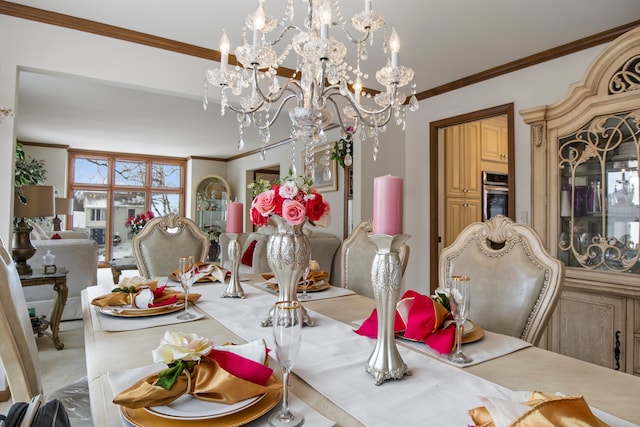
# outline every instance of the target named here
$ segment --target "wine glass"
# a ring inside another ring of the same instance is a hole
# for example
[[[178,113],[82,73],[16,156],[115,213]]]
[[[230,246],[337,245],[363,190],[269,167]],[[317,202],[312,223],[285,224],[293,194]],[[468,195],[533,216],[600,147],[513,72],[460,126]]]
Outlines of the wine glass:
[[[300,300],[307,300],[312,298],[311,296],[307,294],[307,290],[309,283],[308,278],[310,270],[310,266],[311,262],[310,259],[303,272],[303,291],[302,295],[298,296],[299,301]]]
[[[467,318],[470,305],[470,278],[467,276],[451,276],[449,297],[451,312],[455,320],[457,330],[456,333],[456,349],[449,354],[448,359],[453,362],[461,364],[471,363],[472,359],[462,353],[462,347],[463,326]]]
[[[302,295],[297,298],[303,300],[308,300],[314,298],[306,292],[309,287],[309,283],[308,276],[311,271],[319,270],[319,263],[315,260],[310,260],[308,264],[303,273],[303,291]]]
[[[192,256],[187,256],[183,257],[180,257],[178,274],[177,276],[183,289],[185,297],[185,310],[183,314],[178,315],[178,319],[184,320],[188,320],[196,318],[196,316],[188,311],[188,304],[189,292],[195,277],[195,265]]]
[[[282,409],[269,418],[270,425],[274,427],[293,427],[302,425],[304,422],[304,417],[299,414],[292,413],[289,408],[288,392],[290,371],[298,355],[301,342],[302,318],[302,306],[299,301],[280,301],[275,304],[273,315],[273,332],[276,356],[283,373],[283,392]]]

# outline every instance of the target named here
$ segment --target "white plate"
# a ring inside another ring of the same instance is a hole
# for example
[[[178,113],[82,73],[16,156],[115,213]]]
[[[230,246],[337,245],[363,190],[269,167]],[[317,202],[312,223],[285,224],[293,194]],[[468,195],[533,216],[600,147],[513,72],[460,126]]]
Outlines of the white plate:
[[[463,334],[468,334],[475,330],[476,328],[475,324],[471,321],[470,320],[466,320],[463,326]]]
[[[160,417],[172,419],[185,420],[203,420],[226,416],[246,409],[260,401],[265,395],[261,395],[232,404],[228,404],[204,401],[187,394],[182,396],[168,405],[143,408],[148,412]]]
[[[99,310],[102,314],[118,317],[143,317],[171,313],[178,311],[184,308],[184,302],[179,302],[168,305],[145,309],[135,308],[128,306],[117,307],[115,306],[110,306],[100,307]]]

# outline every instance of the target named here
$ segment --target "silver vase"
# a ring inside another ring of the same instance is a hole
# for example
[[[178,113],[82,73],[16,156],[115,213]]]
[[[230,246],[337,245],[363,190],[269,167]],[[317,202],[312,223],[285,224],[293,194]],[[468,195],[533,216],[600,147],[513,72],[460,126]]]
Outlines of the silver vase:
[[[245,295],[240,283],[239,276],[239,267],[241,256],[239,242],[237,241],[238,235],[237,233],[228,233],[229,240],[228,255],[231,265],[231,274],[229,283],[222,296],[224,298],[244,298]]]
[[[396,347],[394,328],[394,321],[401,283],[402,269],[398,253],[399,247],[407,241],[410,236],[403,234],[393,236],[379,234],[369,236],[376,246],[376,254],[373,261],[371,271],[371,278],[377,310],[377,338],[375,347],[366,365],[366,371],[374,376],[375,385],[379,385],[389,379],[400,379],[406,375],[411,375],[411,372],[403,361]]]
[[[277,231],[269,237],[267,244],[267,262],[278,283],[278,301],[297,301],[297,286],[303,272],[309,263],[311,247],[308,237],[303,232],[303,224],[297,225],[291,225],[277,214],[270,217],[277,226]],[[313,326],[313,322],[303,306],[303,325]],[[261,326],[272,326],[273,307],[266,318],[262,321]]]

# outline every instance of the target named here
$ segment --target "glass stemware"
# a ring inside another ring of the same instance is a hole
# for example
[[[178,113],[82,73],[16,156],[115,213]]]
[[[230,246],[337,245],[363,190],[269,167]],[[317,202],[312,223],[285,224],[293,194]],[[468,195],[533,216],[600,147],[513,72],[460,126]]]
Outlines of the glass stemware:
[[[308,278],[310,271],[319,270],[319,265],[317,261],[310,259],[308,264],[303,273],[303,291],[302,295],[297,298],[300,300],[308,300],[314,298],[307,293],[309,286],[309,282]]]
[[[186,257],[180,257],[178,274],[177,276],[181,284],[185,297],[185,308],[184,313],[178,315],[178,319],[185,320],[194,319],[196,316],[188,311],[188,306],[189,292],[195,277],[195,264],[192,256],[188,256]]]
[[[473,359],[463,354],[462,349],[463,326],[467,318],[470,305],[470,278],[467,276],[451,276],[449,297],[451,312],[454,318],[456,325],[456,349],[449,354],[448,360],[456,363],[463,364],[470,363]]]
[[[303,272],[303,290],[302,294],[297,298],[300,300],[307,300],[313,298],[307,293],[307,289],[309,285],[309,281],[308,278],[310,270],[310,266],[308,263],[307,265]]]
[[[298,355],[301,342],[302,318],[302,305],[297,301],[280,301],[275,304],[273,315],[273,332],[276,356],[283,373],[283,392],[282,409],[269,418],[270,425],[274,427],[295,427],[304,424],[304,418],[301,414],[296,414],[290,411],[289,406],[288,394],[290,371]]]

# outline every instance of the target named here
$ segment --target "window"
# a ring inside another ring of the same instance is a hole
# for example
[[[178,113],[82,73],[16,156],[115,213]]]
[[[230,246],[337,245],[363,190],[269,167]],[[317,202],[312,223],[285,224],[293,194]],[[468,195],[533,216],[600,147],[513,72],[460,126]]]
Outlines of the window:
[[[91,221],[102,221],[106,220],[106,209],[89,209],[90,214],[91,218]]]
[[[113,258],[119,258],[131,255],[131,240],[136,230],[127,225],[128,220],[149,211],[155,216],[163,216],[171,213],[184,215],[184,189],[186,161],[181,159],[142,156],[122,154],[107,154],[95,152],[70,151],[69,170],[71,195],[74,199],[73,229],[87,229],[91,238],[99,243],[100,262],[104,263]]]

